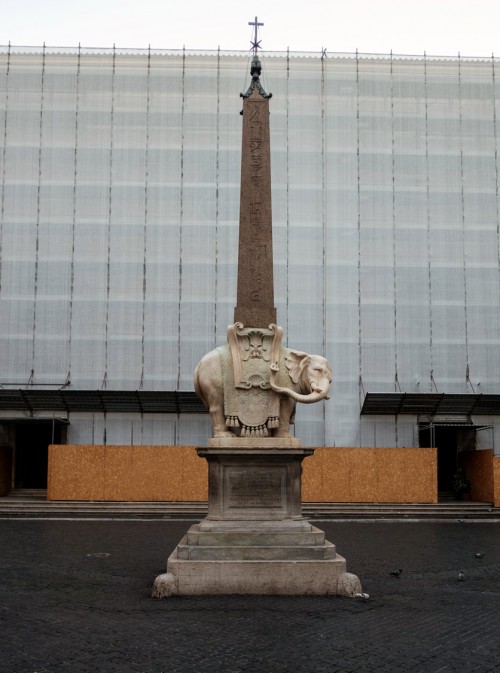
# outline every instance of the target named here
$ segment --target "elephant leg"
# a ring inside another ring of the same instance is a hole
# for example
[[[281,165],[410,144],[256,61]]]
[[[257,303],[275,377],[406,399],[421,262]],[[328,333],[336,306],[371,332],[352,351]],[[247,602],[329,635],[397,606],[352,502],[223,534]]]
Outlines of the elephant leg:
[[[290,423],[293,418],[295,406],[295,401],[288,397],[283,397],[280,401],[280,407],[279,426],[274,435],[275,437],[288,438],[293,437],[289,430],[290,430]]]
[[[213,429],[213,438],[230,437],[236,436],[227,427],[224,413],[223,408],[220,404],[215,404],[210,406],[209,412],[211,417]]]

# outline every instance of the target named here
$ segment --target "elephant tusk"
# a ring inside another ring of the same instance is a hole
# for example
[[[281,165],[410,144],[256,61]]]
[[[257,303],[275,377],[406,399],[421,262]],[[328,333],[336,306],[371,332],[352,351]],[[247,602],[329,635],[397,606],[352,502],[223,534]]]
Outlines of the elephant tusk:
[[[312,392],[306,395],[298,393],[292,389],[279,386],[276,382],[276,378],[279,368],[275,362],[274,364],[270,366],[271,371],[269,384],[272,390],[280,395],[284,395],[297,402],[308,404],[317,402],[328,398],[328,393],[329,391],[328,387],[324,390],[315,385],[311,385]]]
[[[274,382],[271,377],[270,386],[274,392],[288,397],[297,402],[304,403],[308,404],[317,402],[327,398],[327,393],[315,391],[307,395],[303,395],[298,393],[291,389],[278,386]]]

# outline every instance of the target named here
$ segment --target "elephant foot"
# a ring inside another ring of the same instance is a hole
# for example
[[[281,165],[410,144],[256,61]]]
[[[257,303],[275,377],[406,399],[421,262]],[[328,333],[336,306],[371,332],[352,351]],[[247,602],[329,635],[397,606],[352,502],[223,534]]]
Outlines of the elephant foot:
[[[215,437],[213,438],[234,438],[236,435],[230,431],[215,431],[213,436]]]
[[[283,430],[279,430],[278,428],[278,430],[273,436],[277,438],[293,438],[293,436],[290,432]]]

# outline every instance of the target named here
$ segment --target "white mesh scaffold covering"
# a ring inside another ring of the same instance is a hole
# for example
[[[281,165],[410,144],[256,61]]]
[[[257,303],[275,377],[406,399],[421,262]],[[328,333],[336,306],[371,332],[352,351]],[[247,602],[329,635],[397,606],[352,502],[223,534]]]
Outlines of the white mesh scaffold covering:
[[[101,50],[26,50],[9,47],[0,52],[1,221],[0,226],[0,385],[7,387],[71,385],[71,389],[144,390],[192,390],[192,370],[204,353],[225,341],[235,302],[241,147],[240,93],[248,87],[249,56],[245,54]],[[273,93],[271,112],[275,293],[278,317],[289,346],[327,356],[335,371],[330,401],[297,409],[297,432],[306,445],[417,446],[417,420],[411,417],[359,417],[365,392],[500,392],[500,279],[498,141],[499,95],[496,59],[443,59],[320,55],[263,54],[264,86]],[[210,426],[206,416],[75,415],[70,419],[69,442],[192,444],[206,441]],[[500,425],[481,435],[486,444],[500,444]]]

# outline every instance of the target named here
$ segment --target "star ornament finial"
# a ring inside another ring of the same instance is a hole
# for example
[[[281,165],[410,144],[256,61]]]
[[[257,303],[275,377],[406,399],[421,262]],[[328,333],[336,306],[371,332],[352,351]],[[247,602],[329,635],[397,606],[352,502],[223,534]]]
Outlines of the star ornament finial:
[[[258,51],[261,47],[261,42],[258,38],[258,27],[263,26],[263,23],[259,23],[257,16],[253,22],[248,22],[248,25],[253,26],[254,30],[253,39],[251,42],[253,54],[250,72],[252,79],[251,83],[246,93],[242,93],[239,95],[243,98],[248,98],[256,88],[262,97],[266,98],[271,98],[272,94],[267,94],[260,82],[261,68],[261,62],[259,58]]]
[[[259,23],[256,16],[254,22],[248,22],[248,26],[249,25],[254,27],[254,37],[251,41],[251,50],[256,54],[258,53],[258,49],[261,48],[261,40],[258,40],[258,27],[264,25],[263,23]]]

